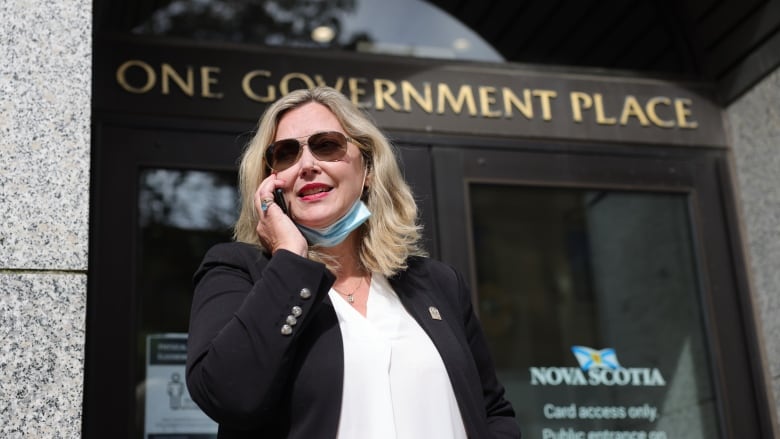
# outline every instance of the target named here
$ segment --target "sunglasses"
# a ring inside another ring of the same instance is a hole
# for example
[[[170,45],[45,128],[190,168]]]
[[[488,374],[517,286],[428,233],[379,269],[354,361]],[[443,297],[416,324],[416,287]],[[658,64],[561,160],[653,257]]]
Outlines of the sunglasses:
[[[302,154],[304,144],[308,145],[310,151],[317,160],[324,161],[337,161],[342,159],[345,155],[347,151],[348,142],[356,143],[354,140],[337,131],[328,131],[313,134],[303,143],[294,138],[278,140],[269,145],[265,153],[266,162],[271,170],[276,172],[280,172],[294,165],[300,158]]]

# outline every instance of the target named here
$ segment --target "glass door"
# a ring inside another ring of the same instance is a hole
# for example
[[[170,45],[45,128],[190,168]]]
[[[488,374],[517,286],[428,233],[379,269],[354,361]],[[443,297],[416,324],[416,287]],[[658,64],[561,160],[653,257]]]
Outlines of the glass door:
[[[154,129],[125,122],[121,125],[102,123],[96,130],[93,173],[91,238],[84,415],[84,438],[110,437],[136,439],[186,438],[205,439],[216,437],[217,427],[189,398],[184,381],[187,332],[192,292],[192,276],[206,250],[215,243],[229,240],[232,234],[231,225],[237,214],[237,200],[235,163],[247,138],[230,130],[206,132],[195,130]]]
[[[566,154],[475,148],[433,148],[438,188],[448,189],[437,193],[442,258],[461,268],[471,279],[475,303],[500,375],[525,435],[544,439],[761,437],[756,395],[744,383],[753,379],[750,372],[751,357],[745,348],[752,343],[741,325],[744,317],[732,305],[743,294],[736,280],[723,208],[716,178],[720,157],[709,153],[659,154]],[[726,350],[742,356],[737,360],[720,356]],[[736,343],[728,328],[744,338]],[[741,377],[731,366],[740,363]],[[750,428],[756,435],[746,434],[741,428]]]
[[[705,346],[696,266],[693,256],[687,198],[684,194],[553,188],[471,183],[469,190],[478,308],[511,398],[520,407],[538,407],[538,412],[523,412],[522,423],[528,430],[541,432],[541,437],[560,436],[560,431],[631,431],[653,437],[718,438],[714,393]],[[496,215],[491,206],[504,206]]]
[[[136,430],[143,439],[212,439],[217,437],[217,425],[205,415],[191,399],[185,383],[186,347],[192,292],[192,276],[206,251],[215,243],[230,241],[238,210],[237,174],[232,170],[206,170],[150,167],[138,169],[136,249],[137,267],[135,275],[136,314],[135,318],[136,368],[136,387],[144,390],[136,399]]]

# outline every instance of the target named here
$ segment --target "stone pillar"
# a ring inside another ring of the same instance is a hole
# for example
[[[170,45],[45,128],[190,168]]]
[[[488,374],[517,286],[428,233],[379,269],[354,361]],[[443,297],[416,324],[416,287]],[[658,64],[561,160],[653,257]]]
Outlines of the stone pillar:
[[[746,247],[752,284],[754,306],[767,363],[767,374],[770,379],[774,394],[775,413],[780,419],[780,103],[780,69],[777,69],[753,88],[728,107],[727,112],[731,130],[738,196],[741,205],[743,225],[743,240]]]
[[[0,5],[0,152],[0,341],[0,438],[74,438],[81,436],[88,243],[90,146],[92,2],[85,0],[4,0]]]

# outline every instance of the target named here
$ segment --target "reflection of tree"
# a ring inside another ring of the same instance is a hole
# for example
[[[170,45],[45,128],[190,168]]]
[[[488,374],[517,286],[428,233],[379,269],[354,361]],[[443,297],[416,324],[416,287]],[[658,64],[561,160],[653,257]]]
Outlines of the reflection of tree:
[[[340,39],[341,24],[344,15],[355,10],[357,0],[270,0],[266,1],[226,0],[174,0],[157,9],[146,21],[135,27],[134,33],[185,37],[200,40],[244,42],[271,45],[302,46],[338,46]],[[330,27],[336,35],[330,43],[315,43],[311,37],[312,30],[322,25]]]
[[[135,233],[137,263],[135,285],[137,297],[138,351],[138,370],[143,370],[146,334],[166,332],[186,332],[189,319],[192,291],[192,277],[207,250],[216,243],[230,241],[231,227],[237,217],[238,201],[235,172],[224,172],[166,169],[145,169],[138,179],[138,226]]]
[[[238,198],[235,186],[235,176],[231,173],[221,173],[184,170],[151,169],[143,172],[139,180],[139,222],[142,227],[148,227],[154,224],[192,230],[222,230],[230,227],[235,220],[237,214]]]

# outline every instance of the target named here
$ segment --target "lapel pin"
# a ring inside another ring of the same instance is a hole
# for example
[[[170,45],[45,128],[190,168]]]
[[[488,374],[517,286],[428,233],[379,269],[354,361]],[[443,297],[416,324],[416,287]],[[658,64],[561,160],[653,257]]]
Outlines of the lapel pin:
[[[432,319],[437,320],[442,320],[441,317],[439,310],[436,307],[430,306],[428,309]]]

